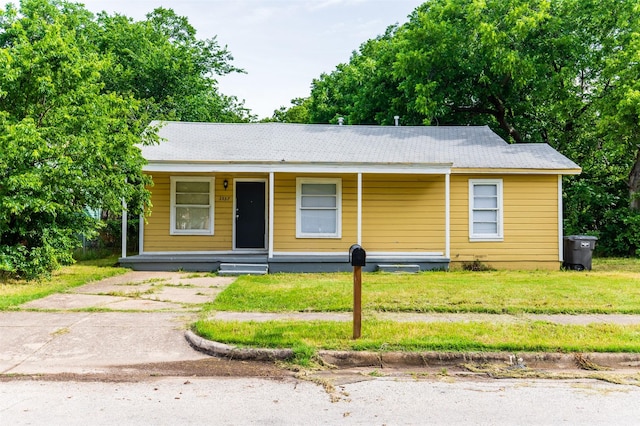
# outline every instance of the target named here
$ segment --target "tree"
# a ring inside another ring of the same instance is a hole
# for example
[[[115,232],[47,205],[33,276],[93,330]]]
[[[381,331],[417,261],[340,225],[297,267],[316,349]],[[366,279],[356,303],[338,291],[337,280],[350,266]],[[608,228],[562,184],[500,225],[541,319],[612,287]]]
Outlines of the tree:
[[[260,121],[262,122],[300,123],[304,124],[309,122],[309,117],[308,108],[309,98],[295,98],[291,100],[292,106],[288,108],[282,105],[279,109],[275,110],[271,118],[266,118]]]
[[[152,118],[200,121],[247,121],[254,118],[237,98],[219,93],[215,77],[242,71],[231,65],[232,55],[214,40],[198,40],[186,18],[177,16],[172,10],[160,8],[148,15],[145,21],[135,22],[123,16],[100,14],[97,19],[81,5],[61,0],[22,0],[19,10],[10,3],[0,15],[0,172],[0,274],[31,278],[50,272],[62,264],[72,261],[72,249],[79,246],[79,236],[93,237],[103,224],[87,215],[87,208],[120,212],[124,199],[131,214],[138,214],[148,204],[150,179],[141,172],[144,162],[137,144],[157,143],[157,129],[147,127]]]
[[[430,0],[416,9],[405,24],[387,31],[385,35],[364,43],[347,63],[313,81],[309,112],[312,121],[331,121],[337,115],[345,115],[351,124],[369,123],[390,124],[390,115],[401,114],[403,124],[488,125],[510,143],[547,142],[584,167],[582,176],[566,179],[565,210],[567,214],[566,229],[572,233],[590,233],[600,236],[599,249],[610,254],[634,254],[640,247],[640,215],[637,211],[640,185],[640,100],[638,80],[640,73],[640,6],[633,0]]]
[[[101,55],[110,56],[112,67],[102,72],[106,92],[129,93],[141,101],[151,119],[194,121],[236,122],[249,121],[254,118],[236,97],[223,95],[218,91],[216,77],[235,72],[245,72],[231,64],[233,57],[226,47],[221,47],[215,38],[204,40],[197,39],[195,30],[185,17],[178,16],[171,9],[157,8],[143,21],[136,22],[125,16],[116,14],[112,16],[105,13],[100,14],[91,37]]]
[[[308,102],[309,120],[313,123],[335,123],[339,117],[345,117],[347,124],[394,124],[394,115],[400,115],[403,124],[421,124],[423,115],[407,109],[409,103],[400,88],[400,80],[391,72],[398,48],[396,41],[397,26],[389,26],[384,35],[367,41],[361,45],[358,51],[352,53],[349,63],[338,65],[334,71],[328,74],[324,73],[312,82],[311,94]]]
[[[0,15],[0,114],[0,271],[21,277],[32,278],[51,271],[61,264],[71,262],[71,251],[79,244],[78,235],[94,236],[99,224],[86,213],[87,208],[119,209],[124,198],[134,214],[150,197],[145,187],[151,182],[142,173],[143,160],[136,143],[155,141],[154,131],[142,132],[146,123],[141,120],[138,102],[133,97],[104,92],[100,74],[111,66],[108,60],[89,50],[77,38],[76,23],[85,21],[89,15],[81,7],[63,2],[40,0],[24,0],[19,12],[10,5]]]

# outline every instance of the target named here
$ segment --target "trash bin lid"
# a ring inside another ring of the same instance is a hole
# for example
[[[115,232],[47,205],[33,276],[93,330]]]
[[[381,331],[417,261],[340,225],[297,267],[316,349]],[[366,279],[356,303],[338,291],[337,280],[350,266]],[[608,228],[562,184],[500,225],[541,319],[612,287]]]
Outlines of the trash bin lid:
[[[598,238],[594,236],[578,235],[573,235],[569,236],[565,236],[564,239],[571,240],[571,241],[580,240],[585,240],[594,241],[598,240]]]

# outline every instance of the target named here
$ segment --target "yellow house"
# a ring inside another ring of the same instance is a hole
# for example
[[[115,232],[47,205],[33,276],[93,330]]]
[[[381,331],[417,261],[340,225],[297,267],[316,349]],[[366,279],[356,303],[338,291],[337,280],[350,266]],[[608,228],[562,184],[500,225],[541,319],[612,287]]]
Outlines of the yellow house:
[[[147,163],[144,170],[153,177],[151,213],[140,229],[139,255],[120,258],[121,264],[143,270],[219,270],[223,273],[349,270],[348,247],[357,242],[367,251],[367,269],[442,269],[459,267],[464,262],[478,261],[496,268],[555,269],[562,264],[562,175],[579,174],[581,168],[546,144],[508,144],[487,127],[424,126],[414,127],[308,125],[269,123],[232,124],[161,122],[161,144],[141,148]]]

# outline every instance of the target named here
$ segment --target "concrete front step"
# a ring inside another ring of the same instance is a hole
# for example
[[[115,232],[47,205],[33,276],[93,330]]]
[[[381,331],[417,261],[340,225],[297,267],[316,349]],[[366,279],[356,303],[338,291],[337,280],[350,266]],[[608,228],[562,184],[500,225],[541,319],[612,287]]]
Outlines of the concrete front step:
[[[226,276],[249,275],[264,275],[268,273],[268,264],[256,264],[234,263],[221,263],[218,271],[218,275]]]
[[[416,273],[421,271],[420,265],[414,264],[379,264],[377,270],[384,272],[395,272],[412,273]]]

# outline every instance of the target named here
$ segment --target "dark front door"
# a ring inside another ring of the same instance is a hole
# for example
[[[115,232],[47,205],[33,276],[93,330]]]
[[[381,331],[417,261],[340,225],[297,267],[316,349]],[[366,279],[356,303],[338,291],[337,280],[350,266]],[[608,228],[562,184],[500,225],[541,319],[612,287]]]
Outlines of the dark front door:
[[[236,242],[235,247],[240,249],[253,248],[265,248],[265,182],[236,182]]]

